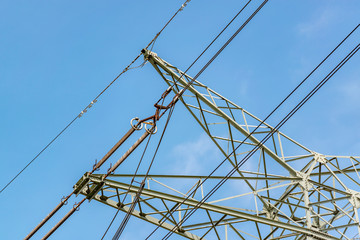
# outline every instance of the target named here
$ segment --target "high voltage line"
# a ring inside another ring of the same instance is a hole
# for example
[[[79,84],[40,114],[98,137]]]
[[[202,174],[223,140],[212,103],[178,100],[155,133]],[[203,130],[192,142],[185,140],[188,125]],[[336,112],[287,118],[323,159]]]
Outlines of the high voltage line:
[[[101,95],[103,95],[118,79],[119,78],[127,71],[138,67],[131,67],[139,58],[141,56],[141,52],[132,60],[128,66],[124,68],[122,72],[115,77],[101,92],[92,100],[90,104],[86,106],[83,110],[58,133],[44,148],[30,161],[7,183],[0,191],[0,195],[17,177],[22,174],[24,170],[30,166],[52,143],[56,141],[58,137],[59,137],[78,119],[82,117],[84,113],[85,113],[97,102]],[[156,40],[175,17],[178,13],[184,9],[191,0],[186,0],[181,6],[173,15],[168,21],[162,28],[148,44],[146,47],[147,48],[154,44]]]
[[[223,33],[233,22],[244,10],[248,6],[252,0],[249,0],[238,12],[211,42],[202,52],[190,65],[180,77],[184,76],[194,65],[212,45]],[[213,57],[200,71],[193,80],[186,85],[183,90],[179,95],[181,97],[189,86],[192,84],[211,63],[221,52],[234,38],[246,25],[252,18],[255,14],[250,17],[230,39],[224,45]],[[170,119],[175,106],[173,105],[168,116],[164,129],[153,157],[150,165],[145,176],[143,181],[146,179],[159,147],[165,131],[168,123]],[[126,225],[130,217],[131,212],[129,211],[124,218],[122,222],[114,236],[113,240],[117,240],[120,236],[125,228]],[[106,230],[102,238],[103,239],[115,219],[117,215],[120,210],[119,207],[110,223],[109,227]],[[136,170],[131,181],[132,183],[137,172]],[[137,201],[134,201],[131,207],[133,209]],[[137,193],[136,198],[141,192],[141,187]],[[128,189],[125,195],[124,200],[127,195],[129,191]],[[123,200],[122,204],[125,201]],[[131,182],[129,190],[131,186]]]
[[[142,154],[134,174],[122,201],[119,204],[116,212],[102,238],[103,239],[113,223],[118,213],[123,206],[126,198],[132,187],[136,176],[142,162],[149,143],[156,127],[156,122],[168,111],[168,115],[161,136],[149,165],[132,202],[130,207],[117,230],[112,240],[118,240],[125,228],[136,206],[139,201],[151,168],[174,110],[175,105],[179,99],[183,102],[182,97],[185,91],[193,86],[196,80],[243,29],[262,8],[269,0],[264,0],[258,7],[200,70],[175,96],[168,105],[164,105],[165,98],[172,90],[175,92],[176,81],[165,91],[159,100],[155,105],[156,111],[154,115],[148,118],[141,120],[127,132],[124,136],[104,157],[93,169],[88,175],[89,176],[105,162],[128,138],[143,122],[149,124],[144,121],[152,120],[152,127],[143,134],[134,144],[108,171],[103,177],[102,182],[107,177],[111,175],[124,160],[148,137],[148,140]],[[360,48],[360,43],[355,48],[330,71],[293,109],[257,144],[233,167],[231,171],[226,174],[198,203],[185,214],[183,219],[174,225],[162,239],[167,239],[176,231],[180,229],[181,225],[185,222],[247,161],[255,152],[259,150],[272,135],[276,132],[340,69],[357,53]],[[298,84],[264,120],[250,133],[246,137],[205,179],[192,190],[181,203],[176,203],[175,206],[164,215],[163,221],[159,220],[159,225],[150,234],[146,239],[149,239],[162,225],[167,220],[167,216],[172,214],[192,196],[231,156],[236,154],[236,150],[261,127],[270,116],[301,86],[357,29],[359,24],[310,72],[308,76]],[[101,91],[87,107],[77,116],[47,145],[0,191],[0,194],[33,162],[76,120],[82,116],[113,83],[124,73],[131,69],[131,67],[139,58],[143,54],[146,60],[141,66],[148,60],[154,67],[156,64],[151,53],[147,48],[154,45],[155,41],[166,27],[173,19],[186,5],[191,0],[187,0],[156,35],[145,48],[105,89]],[[249,4],[252,0],[249,0],[239,12],[232,19],[193,62],[186,70],[180,74],[180,78],[187,77],[186,73],[210,47],[218,38]],[[69,195],[24,239],[29,239],[52,217],[77,190],[75,187],[73,192]],[[63,217],[42,239],[46,239],[52,235],[80,206],[87,198],[86,196],[82,201],[74,205],[70,212]],[[222,221],[227,217],[224,215],[213,225],[213,229]]]
[[[215,54],[208,62],[199,72],[192,81],[186,85],[181,93],[174,97],[178,99],[187,89],[205,70],[228,45],[251,20],[269,0],[265,0],[250,16],[237,30],[227,41]],[[183,74],[184,75],[200,58],[221,35],[240,14],[248,5],[252,1],[249,0],[221,31],[205,49],[193,62],[187,69]],[[72,215],[76,209],[80,207],[80,206],[84,201],[84,199],[75,206],[55,227],[50,230],[50,232],[45,235],[44,239],[46,239]],[[129,214],[127,214],[124,219],[123,223],[120,226],[116,234],[113,239],[118,239],[123,230],[124,229],[129,218]],[[28,236],[29,238],[51,218],[45,218]],[[57,212],[59,208],[63,206],[61,202],[53,211]],[[170,119],[172,111],[168,116],[167,123]],[[72,194],[72,193],[66,197],[65,202]],[[157,151],[156,149],[152,162],[153,162]],[[158,149],[160,145],[162,137],[161,137],[160,141],[157,148]],[[147,172],[148,175],[151,166],[151,164]],[[132,204],[132,208],[134,207],[136,203]],[[53,217],[53,213],[48,216]],[[118,215],[116,213],[113,219]],[[166,128],[165,128],[162,135],[164,134]],[[173,99],[174,104],[177,103]],[[163,114],[169,109],[167,108]],[[103,237],[104,237],[108,229],[107,229]],[[113,221],[112,219],[110,226]],[[144,151],[145,153],[146,147]],[[173,108],[170,109],[173,110]]]
[[[336,72],[344,66],[346,62],[352,58],[358,51],[360,48],[360,42],[339,64],[322,80],[285,116],[273,129],[273,130],[266,135],[266,137],[261,140],[261,144],[256,145],[239,163],[235,168],[234,168],[212,189],[210,191],[199,203],[199,204],[192,209],[183,219],[174,226],[173,230],[168,233],[163,239],[168,239],[180,225],[184,223],[195,211],[215,193],[243,164],[265,143],[268,139],[288,121],[307,101],[329,80],[333,77]],[[231,153],[234,153],[241,145],[240,145]],[[228,160],[226,158],[224,161]]]
[[[243,158],[236,168],[230,171],[226,177],[222,179],[222,183],[213,188],[213,193],[223,185],[229,177],[233,175],[237,169],[241,167],[277,130],[308,101],[340,68],[359,50],[359,44],[326,76],[300,103],[295,106],[293,110],[288,113],[279,123],[261,142],[261,144],[259,144],[252,149],[250,153]],[[185,201],[189,199],[191,195],[197,191],[228,159],[238,148],[242,146],[244,142],[260,128],[264,123],[267,120],[295,93],[309,78],[341,45],[357,30],[360,25],[359,23],[327,56],[294,88],[256,127],[229,155],[196,187],[183,201],[179,206],[185,203]],[[198,209],[200,205],[213,195],[211,194],[200,201],[199,205],[193,209],[184,219],[175,226],[171,232],[166,235],[163,239],[167,239],[176,229]],[[160,227],[162,223],[159,224],[147,237],[148,240]],[[170,214],[178,209],[174,207]]]

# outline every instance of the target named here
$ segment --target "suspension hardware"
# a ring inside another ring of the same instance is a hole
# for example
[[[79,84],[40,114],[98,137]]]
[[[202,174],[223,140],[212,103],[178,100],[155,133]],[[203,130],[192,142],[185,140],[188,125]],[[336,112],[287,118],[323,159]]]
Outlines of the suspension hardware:
[[[131,119],[130,123],[132,127],[136,130],[141,130],[143,127],[142,121],[139,121],[141,120],[137,117],[134,117],[136,118]],[[137,121],[137,123],[135,124],[132,122]]]

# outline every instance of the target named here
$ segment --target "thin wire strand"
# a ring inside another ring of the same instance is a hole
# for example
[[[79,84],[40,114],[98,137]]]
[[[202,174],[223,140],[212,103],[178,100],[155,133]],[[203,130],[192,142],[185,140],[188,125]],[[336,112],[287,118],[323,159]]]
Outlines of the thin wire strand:
[[[291,91],[277,106],[276,106],[274,110],[272,110],[260,124],[246,137],[232,153],[228,155],[229,156],[235,152],[256,130],[269,118],[270,118],[279,107],[284,104],[285,101],[291,96],[292,96],[297,89],[306,82],[311,75],[329,58],[346,40],[357,30],[360,25],[359,23],[358,25],[336,46],[313,70]],[[203,180],[193,191],[193,192],[197,190],[200,186],[204,184],[208,178],[214,174],[221,166],[221,165],[227,161],[228,157],[226,157],[208,176],[208,177]],[[146,239],[148,239],[153,234],[157,231],[157,230],[162,224],[161,222],[160,225],[155,228],[148,236]],[[187,197],[180,205],[184,203],[189,197]],[[170,214],[176,209],[174,207],[174,209]],[[167,217],[168,213],[164,216]],[[189,196],[191,195],[190,193]]]
[[[182,92],[180,92],[179,96],[183,96],[182,95],[190,86],[207,68],[217,57],[244,28],[253,18],[262,8],[268,1],[269,0],[264,0],[259,6],[250,16],[237,30],[226,42],[216,53],[205,65],[191,81],[184,87]],[[216,37],[210,44],[202,53],[200,56],[206,51],[225,30],[237,17],[248,5],[251,1],[251,0],[246,3],[245,5],[226,26]],[[180,79],[189,70],[200,57],[198,57],[190,66],[185,72],[181,74]],[[158,230],[162,223],[156,227],[153,232],[151,232],[149,236],[145,239],[147,239]]]
[[[113,218],[102,237],[101,240],[103,240],[103,239],[107,233],[114,221],[119,212],[122,205],[123,205],[128,194],[129,193],[133,183],[136,175],[137,175],[138,170],[140,166],[145,153],[151,138],[151,134],[152,135],[151,133],[146,144],[144,151],[138,164],[134,174],[133,175],[129,186],[122,201],[121,202]],[[166,98],[162,98],[161,106],[162,104],[163,106],[165,99]],[[124,219],[127,217],[127,213],[126,216],[125,215]],[[165,128],[167,125],[166,123]],[[122,221],[124,222],[124,220]],[[168,120],[167,121],[168,123]],[[155,125],[156,127],[156,124]],[[154,130],[155,132],[155,129]]]
[[[238,33],[244,29],[244,28],[258,12],[268,1],[269,0],[265,0],[255,11],[245,22],[242,26],[238,28],[238,29],[226,43],[217,52],[198,73],[192,80],[187,83],[183,89],[183,90],[178,93],[178,97],[181,97],[183,94],[196,80],[218,56],[228,45],[238,34]],[[182,78],[188,71],[197,61],[208,49],[216,40],[225,30],[230,24],[233,20],[235,20],[238,15],[242,12],[251,1],[252,0],[249,0],[247,3],[231,21],[216,37],[206,48],[194,62],[182,73],[181,74],[179,78]],[[175,83],[170,87],[174,87],[176,83]]]
[[[231,20],[222,30],[211,42],[202,52],[190,65],[181,75],[180,78],[184,76],[193,66],[201,57],[212,45],[222,34],[231,24],[241,13],[248,5],[252,0],[249,0],[240,10]],[[183,92],[195,81],[195,79],[190,82],[184,87],[184,91],[180,93],[178,97],[182,96]],[[170,87],[172,88],[174,87],[176,83],[175,83]],[[202,72],[206,69],[203,68],[201,72]],[[200,76],[201,73],[196,76],[196,77]],[[169,109],[167,109],[163,112],[165,112]],[[242,29],[244,26],[243,24]],[[165,90],[164,95],[166,92]],[[213,58],[212,62],[214,60]],[[209,65],[208,63],[207,66]],[[145,49],[147,49],[146,47]],[[175,106],[175,103],[174,104]]]
[[[183,219],[176,224],[172,230],[161,239],[168,239],[174,232],[177,227],[182,224],[205,202],[234,174],[260,147],[277,131],[306,103],[327,81],[331,79],[338,70],[342,68],[347,61],[351,59],[360,48],[360,42],[336,67],[305,96],[275,127],[263,138],[261,142],[254,147],[225,177],[217,184],[215,186]],[[225,160],[238,149],[239,145],[230,155],[227,156]]]
[[[252,0],[249,0],[240,10],[231,20],[222,30],[212,41],[202,52],[192,63],[185,71],[182,75],[185,75],[187,71],[189,71],[192,67],[201,57],[212,45],[222,34],[232,23],[241,13],[248,5]],[[146,179],[154,160],[159,147],[161,142],[162,136],[156,150],[153,158],[150,165],[148,170],[144,178],[145,179]],[[116,213],[102,238],[102,240],[111,226],[117,215],[120,209],[119,207]],[[168,116],[169,116],[171,117],[173,110],[173,105]],[[155,40],[152,45],[150,50],[152,50],[155,44]],[[167,126],[167,124],[170,119],[169,117],[168,118],[167,122],[165,126]],[[127,194],[128,193],[126,193],[125,198]],[[129,189],[131,186],[130,184]],[[146,46],[145,50],[147,48]],[[134,174],[133,178],[135,176]],[[125,215],[125,217],[124,220],[126,217]]]
[[[151,138],[151,133],[148,139],[145,147],[141,157],[134,174],[132,178],[131,182],[127,191],[124,196],[123,200],[118,207],[118,208],[115,214],[106,230],[101,239],[102,240],[103,240],[107,233],[114,221],[120,210],[120,209],[126,198],[134,181],[136,175],[140,166],[144,156],[147,148]]]
[[[24,170],[28,168],[49,146],[61,135],[78,119],[85,113],[86,113],[88,109],[92,107],[94,103],[96,103],[100,96],[112,86],[119,77],[132,68],[129,68],[137,61],[142,54],[140,52],[133,60],[128,66],[124,68],[124,70],[113,79],[91,102],[91,103],[84,108],[72,121],[53,138],[35,157],[20,171],[1,189],[0,194],[16,179],[18,178],[18,176],[22,174]],[[156,41],[156,39],[160,36],[163,31],[170,23],[180,11],[182,11],[191,0],[186,0],[182,5],[168,21],[163,27],[148,44],[146,47],[147,48]]]
[[[180,78],[184,76],[193,66],[203,55],[212,45],[223,33],[233,22],[243,11],[250,3],[253,0],[249,0],[238,12],[230,21],[222,30],[210,43],[201,53],[192,63],[181,75]],[[173,84],[172,88],[174,86]]]
[[[145,184],[145,181],[147,177],[154,162],[155,158],[160,146],[169,122],[173,113],[175,105],[172,105],[170,110],[163,130],[152,159],[145,175],[141,183],[141,185],[128,212],[127,213],[118,229],[113,238],[113,240],[118,240],[121,235],[123,232],[131,216],[131,214],[135,208],[135,207],[138,202],[143,189]]]

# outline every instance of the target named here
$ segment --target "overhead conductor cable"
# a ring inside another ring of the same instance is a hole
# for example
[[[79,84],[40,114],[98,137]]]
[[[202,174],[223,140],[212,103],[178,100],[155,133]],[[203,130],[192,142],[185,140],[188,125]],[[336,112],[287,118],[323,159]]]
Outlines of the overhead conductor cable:
[[[86,106],[83,110],[60,131],[42,150],[30,161],[0,190],[0,194],[20,175],[22,174],[24,170],[30,166],[44,151],[57,140],[57,138],[61,136],[76,120],[82,117],[84,113],[85,113],[97,102],[101,95],[111,87],[115,82],[118,78],[126,72],[137,67],[131,67],[139,58],[141,56],[141,52],[131,61],[129,65],[124,68],[122,72],[115,77],[101,92],[92,100],[90,104]],[[183,10],[191,0],[186,0],[181,6],[175,13],[162,28],[148,44],[146,47],[147,48],[154,44],[157,39],[161,34],[165,28],[166,28],[179,12]]]
[[[335,73],[342,68],[345,63],[349,60],[357,53],[360,48],[360,43],[329,73],[324,79],[323,79],[290,111],[270,132],[263,138],[261,142],[254,147],[225,177],[212,189],[210,191],[193,209],[189,211],[189,212],[182,220],[177,223],[171,231],[167,234],[161,239],[168,239],[179,227],[181,225],[204,203],[233,175],[261,146],[277,131],[306,103]],[[232,151],[232,152],[224,161],[239,148],[241,144]],[[189,197],[185,198],[188,199]],[[185,202],[186,200],[182,201]],[[322,234],[326,235],[325,233]]]
[[[140,53],[114,80],[107,85],[83,111],[77,116],[47,145],[40,151],[38,155],[37,155],[10,181],[6,184],[0,192],[1,193],[23,172],[26,168],[38,158],[59,136],[79,118],[81,117],[83,113],[87,111],[87,109],[91,107],[104,92],[124,73],[128,71],[130,68],[138,59],[142,54]],[[66,197],[39,223],[24,239],[29,239],[61,208],[66,202],[73,194],[73,192]],[[91,173],[100,167],[118,148],[134,131],[134,129],[130,129],[126,135],[113,147],[110,151],[96,166]],[[150,47],[161,34],[165,28],[166,28],[179,12],[183,10],[187,3],[192,0],[186,0],[182,5],[168,21],[163,27],[149,43],[146,47]]]
[[[337,46],[321,61],[319,65],[317,65],[307,77],[298,84],[295,88],[269,115],[251,132],[249,136],[247,136],[233,152],[228,155],[229,156],[231,156],[242,144],[250,136],[270,117],[289,97],[309,78],[328,58],[350,37],[358,28],[360,24],[358,24]],[[192,192],[193,193],[194,192],[205,183],[208,178],[229,158],[227,157],[220,164],[220,165],[213,170],[208,177],[203,180]],[[358,46],[353,49],[353,50],[348,56],[349,58],[345,60],[345,59],[341,62],[345,62],[335,71],[330,77],[331,78],[352,56],[359,50]],[[149,239],[153,233],[157,231],[162,224],[164,222],[161,222],[148,236],[146,239]],[[181,205],[190,197],[187,197],[187,198],[181,203],[177,205]],[[172,212],[173,212],[178,208],[173,208]],[[164,218],[165,219],[168,214],[169,213],[167,213]],[[189,196],[191,195],[190,193]]]
[[[222,30],[211,42],[202,52],[192,63],[185,71],[180,77],[181,77],[187,73],[191,68],[200,58],[210,47],[222,34],[242,12],[248,5],[252,0],[249,0],[231,20]],[[119,239],[130,217],[130,215],[134,208],[137,203],[137,201],[133,201],[130,211],[127,212],[123,220],[114,236],[113,240]],[[147,171],[147,173],[144,177],[144,179],[146,179],[156,155],[163,137],[165,131],[168,123],[170,119],[175,106],[175,104],[173,104],[171,109],[166,122],[163,132],[153,157],[150,165]],[[115,214],[105,232],[101,239],[103,239],[113,223],[116,217],[120,210],[120,208],[118,208]],[[188,87],[187,85],[178,95],[176,99],[178,99]],[[142,188],[140,188],[136,195],[140,195]],[[143,49],[142,51],[143,55],[145,52],[149,50]],[[124,200],[127,195],[129,191],[129,190],[125,193],[125,195]],[[171,92],[172,88],[173,87],[171,87],[167,89]],[[137,174],[135,173],[133,177],[132,181],[133,183],[134,176]],[[133,184],[130,184],[129,189],[130,189],[132,185]],[[165,113],[167,110],[166,108]],[[124,201],[123,199],[122,204]]]

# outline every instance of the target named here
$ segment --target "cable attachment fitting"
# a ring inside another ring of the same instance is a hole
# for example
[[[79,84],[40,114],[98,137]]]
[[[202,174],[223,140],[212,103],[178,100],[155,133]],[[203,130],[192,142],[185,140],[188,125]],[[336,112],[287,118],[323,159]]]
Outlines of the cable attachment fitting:
[[[69,204],[68,203],[67,197],[63,196],[61,199],[61,202],[65,205]]]
[[[179,91],[176,95],[173,100],[173,104],[174,104],[179,100],[179,96],[180,98],[185,90],[183,89]]]
[[[94,99],[87,107],[87,108],[91,108],[93,105],[93,104],[97,102],[97,99]]]
[[[171,91],[173,88],[172,86],[169,86],[167,90],[166,88],[166,90],[161,96],[161,98],[165,98]]]
[[[182,5],[179,10],[180,11],[181,11],[188,5],[186,4],[192,0],[188,0],[183,4]]]
[[[80,114],[79,113],[78,118],[82,118],[80,117],[84,116],[82,115],[88,111],[85,109],[83,110],[82,110]]]
[[[107,171],[107,174],[111,174],[112,172],[112,163],[110,163],[110,166]]]
[[[79,203],[75,203],[73,206],[73,208],[76,210],[74,211],[79,211],[80,209]]]
[[[101,168],[97,167],[97,162],[98,164],[97,159],[95,159],[95,162],[93,166],[93,170],[91,171],[99,171],[100,169]]]
[[[149,49],[142,49],[141,52],[144,56],[144,58],[147,62],[150,58],[151,57],[157,57],[157,54],[148,50]]]
[[[80,114],[78,116],[79,118],[82,117],[83,114],[87,112],[87,109],[91,108],[93,105],[93,104],[97,102],[97,100],[95,98],[88,106],[83,109],[85,110],[82,110]]]
[[[145,124],[145,130],[150,134],[156,134],[157,132],[157,128],[156,124],[155,124],[152,122],[144,122]],[[150,126],[152,127],[149,127]]]
[[[141,130],[143,128],[143,124],[138,117],[134,117],[136,118],[131,119],[130,123],[132,127],[136,130]],[[136,125],[135,123],[134,125],[134,121],[137,121]]]

